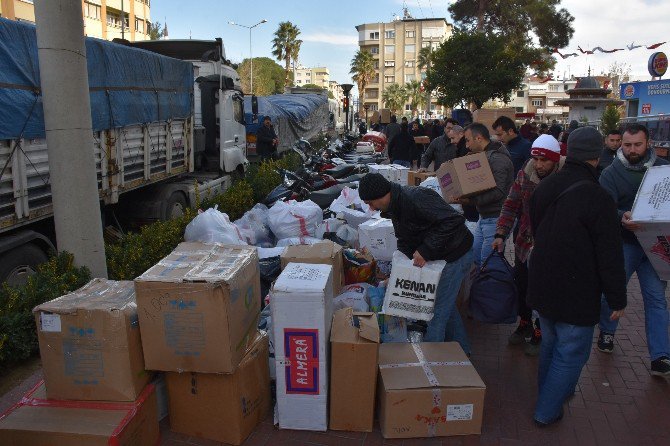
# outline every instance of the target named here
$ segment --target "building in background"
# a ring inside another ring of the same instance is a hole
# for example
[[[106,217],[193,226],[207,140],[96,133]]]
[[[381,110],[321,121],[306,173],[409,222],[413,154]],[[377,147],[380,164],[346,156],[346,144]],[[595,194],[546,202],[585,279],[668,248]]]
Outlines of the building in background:
[[[435,49],[452,34],[453,26],[447,22],[445,18],[436,18],[414,19],[406,11],[403,18],[396,16],[392,22],[386,23],[367,23],[356,26],[359,36],[359,48],[372,53],[375,60],[376,76],[366,87],[364,92],[359,92],[359,98],[368,108],[370,112],[383,108],[382,93],[389,85],[398,84],[402,86],[411,81],[425,79],[425,71],[418,68],[418,53],[422,48],[430,46]],[[442,115],[443,111],[432,97],[431,104],[431,112]],[[412,108],[408,102],[405,106],[405,110],[408,114]]]
[[[84,21],[84,32],[86,36],[95,37],[107,40],[124,37],[128,41],[148,40],[148,28],[150,21],[150,0],[82,0],[82,6]],[[0,0],[0,17],[35,24],[34,6],[32,0]]]
[[[329,69],[325,67],[320,67],[308,68],[300,66],[295,69],[295,75],[294,80],[295,86],[299,87],[308,84],[313,84],[325,89],[329,89],[330,76]]]
[[[604,81],[602,87],[600,81],[596,77],[592,77],[589,69],[589,73],[587,77],[580,78],[575,87],[567,91],[569,98],[556,101],[555,105],[566,106],[570,108],[568,120],[576,120],[582,122],[599,122],[605,109],[609,105],[621,106],[623,101],[611,97],[612,90],[608,89],[609,81]]]

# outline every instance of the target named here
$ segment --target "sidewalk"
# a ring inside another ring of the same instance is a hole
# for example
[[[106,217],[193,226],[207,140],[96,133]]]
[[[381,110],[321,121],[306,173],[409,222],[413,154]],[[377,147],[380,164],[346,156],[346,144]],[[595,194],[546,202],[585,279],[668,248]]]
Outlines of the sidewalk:
[[[580,379],[578,391],[568,404],[564,419],[556,425],[543,429],[534,426],[532,416],[536,393],[536,377],[537,359],[524,356],[522,346],[512,347],[507,345],[507,337],[515,327],[480,324],[470,320],[466,324],[472,343],[472,361],[487,386],[482,436],[448,437],[436,439],[384,440],[378,430],[370,434],[328,431],[324,433],[279,430],[273,427],[271,415],[264,421],[243,445],[248,446],[311,446],[446,445],[522,445],[601,446],[670,446],[670,380],[651,376],[644,332],[644,315],[638,283],[634,276],[629,286],[629,305],[616,337],[614,354],[602,354],[594,348]],[[171,446],[202,445],[212,446],[222,444],[170,432],[168,422],[161,423],[162,445]],[[0,413],[4,412],[41,378],[41,371],[36,373],[0,399]]]

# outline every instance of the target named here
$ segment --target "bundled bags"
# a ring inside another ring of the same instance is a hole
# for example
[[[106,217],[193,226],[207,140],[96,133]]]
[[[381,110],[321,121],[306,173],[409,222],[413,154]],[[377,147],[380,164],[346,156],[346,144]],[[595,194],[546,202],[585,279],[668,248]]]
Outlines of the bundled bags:
[[[383,308],[383,314],[427,321],[432,319],[437,288],[443,268],[446,264],[445,260],[427,262],[424,266],[420,268],[413,265],[413,261],[399,251],[393,253],[391,274],[385,296]]]
[[[268,218],[270,228],[278,240],[294,237],[314,237],[318,226],[323,222],[323,210],[316,204],[310,200],[300,202],[293,200],[286,202],[278,201],[270,208]]]
[[[248,211],[239,219],[233,222],[238,228],[241,234],[249,245],[268,247],[273,246],[273,238],[268,223],[269,209],[263,204],[257,203],[252,209]]]
[[[473,318],[478,321],[488,323],[498,323],[511,324],[516,322],[518,301],[516,286],[514,282],[512,266],[507,261],[502,253],[494,250],[485,260],[473,278],[470,290],[469,308]]]
[[[219,211],[217,206],[210,208],[196,216],[186,227],[184,238],[187,242],[219,243],[237,245],[247,245],[247,242],[240,232],[237,226],[230,222],[228,215]]]

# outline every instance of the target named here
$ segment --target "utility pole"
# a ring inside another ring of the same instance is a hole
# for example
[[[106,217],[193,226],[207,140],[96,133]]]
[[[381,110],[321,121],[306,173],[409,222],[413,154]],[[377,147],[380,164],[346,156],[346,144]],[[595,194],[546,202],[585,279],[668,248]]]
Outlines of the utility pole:
[[[82,9],[80,0],[34,0],[37,29],[37,41],[46,136],[55,227],[58,250],[73,253],[77,265],[88,267],[94,277],[106,278],[107,274],[93,146],[93,139]]]

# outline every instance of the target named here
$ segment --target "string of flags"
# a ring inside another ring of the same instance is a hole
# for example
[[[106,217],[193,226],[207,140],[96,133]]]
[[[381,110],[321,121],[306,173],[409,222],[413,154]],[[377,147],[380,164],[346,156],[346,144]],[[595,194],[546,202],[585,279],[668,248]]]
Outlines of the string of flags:
[[[561,53],[558,48],[554,48],[550,51],[559,55],[563,59],[571,57],[576,57],[584,54],[591,55],[596,52],[607,53],[612,53],[625,50],[627,47],[629,51],[644,47],[647,49],[655,49],[665,44],[667,42],[661,42],[650,45],[637,45],[633,42],[625,47],[625,48],[603,49],[602,47],[598,46],[591,49],[584,49],[580,46],[578,46],[579,53],[575,52],[569,53]]]

